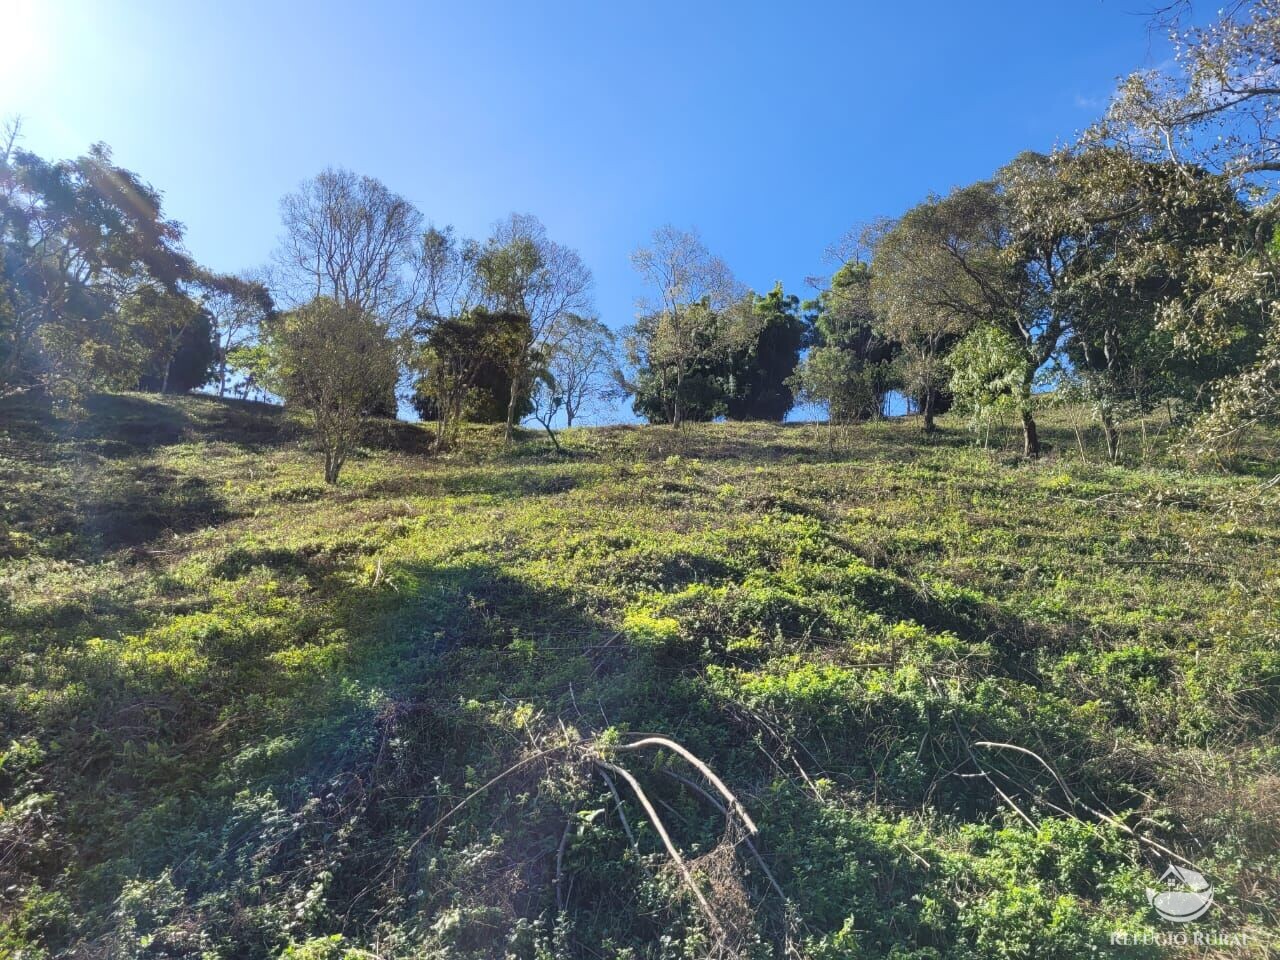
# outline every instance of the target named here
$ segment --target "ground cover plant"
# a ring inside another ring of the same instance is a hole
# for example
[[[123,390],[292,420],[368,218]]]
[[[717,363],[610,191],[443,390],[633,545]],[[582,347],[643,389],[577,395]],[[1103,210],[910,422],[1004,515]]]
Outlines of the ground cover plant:
[[[1280,863],[1276,720],[1280,703],[1280,504],[1274,436],[1257,432],[1225,470],[1189,473],[1158,414],[1144,421],[1145,446],[1110,464],[1105,442],[1067,408],[1038,415],[1046,456],[1027,462],[1016,419],[978,448],[962,414],[943,415],[927,441],[913,422],[578,428],[560,434],[561,453],[531,430],[502,445],[503,425],[463,428],[451,453],[436,454],[428,426],[388,423],[350,458],[337,485],[324,484],[303,415],[228,398],[90,395],[81,419],[62,419],[30,394],[2,401],[0,573],[0,954],[17,957],[1052,957],[1165,955],[1178,947],[1110,944],[1113,932],[1168,933],[1145,892],[1181,856],[1214,882],[1213,927],[1247,939],[1221,955],[1269,955]],[[732,799],[674,747],[707,764]]]

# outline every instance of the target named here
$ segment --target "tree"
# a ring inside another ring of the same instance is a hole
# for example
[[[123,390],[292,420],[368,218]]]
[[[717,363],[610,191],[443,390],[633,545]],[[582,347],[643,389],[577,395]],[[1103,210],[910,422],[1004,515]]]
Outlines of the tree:
[[[796,369],[805,332],[804,322],[799,313],[800,302],[798,297],[784,293],[780,282],[765,296],[752,294],[750,308],[754,313],[758,330],[755,337],[731,353],[726,361],[726,415],[733,420],[770,420],[781,423],[796,401],[789,381]]]
[[[1211,25],[1181,30],[1175,16],[1169,26],[1176,54],[1170,68],[1139,71],[1124,79],[1104,120],[1089,131],[1088,141],[1119,145],[1142,160],[1168,160],[1218,172],[1245,182],[1266,183],[1266,175],[1280,171],[1280,0],[1254,0],[1248,3],[1232,3]]]
[[[498,424],[505,423],[509,402],[511,384],[506,357],[480,356],[470,390],[460,412],[461,421],[483,424]],[[427,421],[438,420],[436,401],[420,372],[414,378],[410,402],[420,418]],[[531,398],[527,392],[519,397],[518,416],[523,417],[531,413]]]
[[[287,298],[296,305],[324,295],[342,306],[351,306],[380,320],[393,333],[411,320],[417,296],[422,216],[409,201],[388,189],[380,180],[339,168],[327,168],[281,200],[281,214],[285,232],[276,255]]]
[[[1250,216],[1226,177],[1166,160],[1148,161],[1113,147],[1093,146],[1054,154],[1037,162],[1031,176],[1018,177],[1009,193],[1019,236],[1056,237],[1058,267],[1048,305],[1062,317],[1063,346],[1071,379],[1097,411],[1113,461],[1119,453],[1118,419],[1125,413],[1147,413],[1158,401],[1176,398],[1196,407],[1210,381],[1239,370],[1257,351],[1259,336],[1255,304],[1233,303],[1210,281],[1235,260],[1251,232]]]
[[[323,295],[282,316],[272,335],[272,390],[282,395],[287,405],[296,405],[308,413],[324,455],[324,481],[335,484],[343,466],[362,436],[366,411],[379,400],[388,378],[394,379],[396,367],[395,349],[378,319],[353,303],[342,303]]]
[[[202,386],[209,381],[216,359],[212,316],[201,305],[183,292],[168,291],[150,284],[144,284],[126,296],[119,307],[117,321],[120,325],[122,338],[136,357],[133,387],[162,393],[183,392]]]
[[[683,421],[686,403],[685,382],[700,364],[723,358],[750,341],[758,331],[759,320],[744,301],[743,292],[723,261],[709,252],[695,231],[682,231],[668,225],[655,231],[649,246],[638,248],[632,255],[632,264],[652,289],[650,297],[640,301],[641,317],[625,338],[632,364],[658,381],[664,403],[669,406],[672,428],[679,429]]]
[[[0,147],[0,387],[38,383],[65,399],[74,400],[87,386],[137,377],[139,353],[121,334],[117,308],[124,296],[145,283],[176,294],[195,268],[182,247],[182,227],[164,217],[159,193],[132,172],[112,163],[110,148],[98,143],[78,159],[52,163],[17,147],[18,131],[14,126]]]
[[[941,348],[977,323],[991,325],[1018,343],[1022,354],[1017,364],[1021,379],[1015,405],[1021,415],[1025,457],[1039,457],[1041,447],[1033,411],[1033,379],[1059,349],[1069,320],[1059,301],[1068,275],[1084,247],[1070,217],[1048,217],[1043,206],[1044,187],[1058,175],[1057,159],[1028,152],[1000,170],[995,179],[955,190],[942,199],[932,199],[911,211],[877,242],[873,291],[879,290],[886,334],[903,344],[906,378],[920,388],[931,389],[948,371],[939,363]]]
[[[997,208],[992,184],[978,184],[942,198],[932,197],[891,224],[878,225],[870,241],[873,251],[870,287],[870,303],[880,336],[900,345],[899,371],[906,390],[916,398],[926,434],[934,431],[937,403],[951,376],[944,360],[947,351],[977,322],[990,316],[991,308],[983,287],[997,283],[999,245],[991,234]]]
[[[947,356],[947,365],[952,372],[950,390],[958,408],[969,415],[971,428],[982,436],[984,447],[989,446],[991,428],[1004,410],[1021,415],[1029,398],[1023,393],[1022,385],[1028,376],[1026,368],[1029,362],[1021,345],[1007,330],[988,324],[980,324],[969,332]]]
[[[414,365],[420,374],[416,389],[422,403],[418,409],[433,413],[437,423],[436,449],[447,450],[453,445],[469,404],[473,404],[485,370],[495,367],[506,369],[513,355],[523,349],[528,339],[529,321],[523,314],[508,311],[494,312],[482,306],[477,306],[455,317],[424,317],[418,330],[419,344],[415,352]]]
[[[707,422],[725,414],[728,391],[724,376],[724,353],[708,353],[689,362],[682,376],[678,378],[675,366],[664,356],[662,343],[659,338],[661,315],[649,314],[637,318],[635,324],[622,330],[623,352],[631,372],[630,378],[621,369],[614,373],[619,394],[632,396],[632,410],[652,424],[671,424],[675,421],[677,389],[681,422]],[[711,340],[722,319],[721,314],[696,306],[687,321],[699,321],[704,325],[703,336]]]
[[[567,427],[572,427],[575,420],[596,401],[603,399],[609,384],[609,377],[616,366],[616,339],[612,331],[597,319],[572,315],[566,318],[562,334],[548,363],[548,371],[560,397]]]
[[[530,415],[544,430],[551,440],[556,453],[563,452],[553,426],[555,418],[565,406],[565,392],[549,368],[543,367],[535,372],[535,381],[531,399],[531,408]]]
[[[202,274],[199,282],[204,291],[202,301],[213,322],[217,347],[216,352],[218,396],[225,396],[229,371],[233,366],[231,359],[237,350],[254,342],[263,326],[271,320],[275,312],[274,302],[264,282],[249,275],[227,275],[207,273]]]
[[[233,348],[228,354],[228,365],[239,372],[239,377],[232,387],[234,395],[243,399],[255,398],[266,402],[270,396],[269,384],[273,383],[272,374],[272,353],[270,337],[266,336],[256,342]]]
[[[520,398],[530,391],[535,352],[544,357],[553,355],[571,323],[571,318],[590,310],[591,273],[575,251],[549,239],[541,222],[531,214],[513,214],[496,224],[488,241],[475,257],[476,271],[481,281],[486,301],[492,310],[522,314],[528,320],[528,333],[523,344],[509,354],[510,389],[506,423],[506,438],[510,440],[520,412]]]
[[[419,251],[420,302],[416,309],[418,320],[459,316],[481,302],[484,290],[479,265],[482,248],[478,242],[468,239],[459,239],[450,225],[440,229],[432,225],[422,235]]]
[[[871,276],[868,264],[851,259],[843,264],[817,299],[806,306],[812,311],[808,354],[793,379],[805,401],[825,405],[832,423],[843,423],[874,418],[883,415],[888,392],[898,384],[893,362],[898,353],[899,347],[879,334],[870,296]],[[929,407],[935,411],[937,404],[935,400]]]
[[[1087,143],[1115,146],[1142,160],[1163,160],[1193,172],[1202,169],[1225,176],[1254,203],[1274,195],[1280,159],[1280,0],[1230,3],[1209,26],[1179,30],[1178,17],[1186,4],[1172,3],[1170,29],[1177,53],[1171,68],[1139,72],[1124,80],[1105,119],[1086,134]],[[1185,258],[1194,291],[1170,302],[1162,312],[1161,326],[1174,331],[1180,342],[1199,339],[1203,330],[1218,338],[1227,327],[1223,318],[1251,309],[1265,340],[1250,364],[1212,385],[1213,407],[1191,434],[1192,452],[1208,452],[1230,443],[1247,424],[1280,418],[1280,367],[1280,292],[1276,283],[1275,210],[1273,201],[1254,208],[1252,236],[1234,236],[1229,243],[1201,246]]]

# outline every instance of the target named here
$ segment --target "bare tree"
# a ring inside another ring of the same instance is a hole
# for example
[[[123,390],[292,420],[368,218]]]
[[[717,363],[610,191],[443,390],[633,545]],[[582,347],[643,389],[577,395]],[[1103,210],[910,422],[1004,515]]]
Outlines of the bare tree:
[[[1156,9],[1153,23],[1167,28],[1175,48],[1174,69],[1135,72],[1123,81],[1106,118],[1085,136],[1087,140],[1119,144],[1147,159],[1168,158],[1253,181],[1280,171],[1280,0],[1228,3],[1210,25],[1183,29],[1182,18],[1190,9],[1190,3],[1180,0]]]
[[[480,303],[483,293],[478,267],[481,251],[480,245],[474,240],[457,238],[452,225],[440,229],[431,224],[422,236],[419,255],[420,301],[417,310],[420,321],[458,317]]]
[[[409,201],[389,190],[380,180],[342,169],[328,168],[282,199],[281,210],[285,232],[276,256],[287,300],[296,305],[324,295],[343,306],[352,306],[375,317],[394,332],[411,317],[416,299],[420,264],[419,247],[422,217]]]
[[[745,292],[722,259],[711,255],[696,231],[684,231],[667,224],[654,232],[650,244],[633,251],[632,263],[651,288],[651,296],[636,301],[641,320],[631,333],[629,350],[633,358],[643,356],[649,365],[671,370],[673,385],[671,425],[678,430],[682,422],[682,394],[685,377],[697,361],[721,353],[749,335],[743,323],[723,322],[731,313],[738,320],[747,319],[753,312],[737,310]]]
[[[591,305],[592,274],[577,252],[549,239],[544,226],[536,217],[526,214],[513,214],[495,224],[492,234],[478,255],[476,264],[486,298],[493,309],[521,314],[529,320],[528,337],[522,348],[511,355],[511,387],[506,428],[507,439],[512,437],[520,399],[530,387],[531,363],[536,353],[545,358],[553,355],[570,316],[588,312]]]
[[[565,332],[549,362],[549,371],[561,396],[567,427],[572,427],[575,419],[594,402],[603,398],[610,387],[610,376],[615,366],[616,339],[613,333],[598,319],[572,316],[565,325]]]

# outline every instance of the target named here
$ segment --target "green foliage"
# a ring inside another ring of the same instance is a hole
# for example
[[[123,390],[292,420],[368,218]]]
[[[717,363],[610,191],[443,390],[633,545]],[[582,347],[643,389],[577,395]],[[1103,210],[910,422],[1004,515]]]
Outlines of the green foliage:
[[[791,384],[805,333],[797,297],[785,295],[779,283],[767,296],[752,294],[727,309],[715,310],[709,301],[682,306],[678,325],[661,313],[640,318],[627,339],[631,362],[636,368],[632,389],[634,411],[652,423],[675,423],[677,406],[681,420],[706,422],[722,415],[732,420],[783,420],[795,402]]]
[[[793,405],[794,397],[788,382],[798,364],[804,329],[799,313],[799,298],[793,295],[786,295],[779,282],[767,295],[754,295],[751,308],[759,318],[759,331],[754,340],[729,358],[725,405],[726,415],[733,420],[765,420],[782,421]]]
[[[811,347],[795,379],[802,395],[808,402],[825,405],[832,423],[842,423],[875,418],[883,415],[888,392],[899,384],[893,363],[899,348],[879,335],[870,298],[870,272],[866,264],[850,261],[842,266],[832,278],[830,286],[810,305],[814,311]]]
[[[396,381],[398,370],[393,346],[379,320],[355,306],[344,306],[327,297],[320,297],[280,318],[268,341],[271,353],[270,388],[290,403],[307,412],[324,455],[324,477],[327,483],[336,483],[340,470],[363,434],[365,416],[377,410]]]
[[[709,929],[628,787],[618,780],[633,849],[610,790],[578,752],[536,753],[584,743],[637,776],[744,956],[779,956],[788,937],[807,956],[968,960],[989,956],[1152,955],[1110,945],[1110,933],[1162,930],[1143,893],[1161,869],[1131,836],[1071,803],[1054,774],[1083,802],[1195,860],[1216,885],[1215,923],[1262,939],[1276,929],[1275,726],[1280,699],[1274,596],[1279,491],[1248,476],[1180,473],[1162,435],[1149,466],[1097,466],[1064,456],[1038,465],[972,448],[959,418],[941,417],[936,442],[923,448],[908,423],[862,423],[835,452],[823,426],[712,424],[671,431],[607,428],[564,432],[565,458],[533,438],[501,451],[494,428],[461,426],[450,457],[363,449],[348,462],[339,490],[321,483],[291,415],[263,404],[123,394],[89,399],[83,423],[55,420],[31,398],[3,401],[10,441],[0,457],[7,536],[0,550],[0,713],[7,735],[0,748],[1,949],[46,958],[108,943],[117,956],[369,957],[693,957],[708,953]],[[753,843],[790,902],[785,905],[743,844],[725,846],[722,814],[672,773],[708,784],[669,751],[624,749],[638,731],[670,735],[711,765],[760,825]],[[976,772],[969,749],[1036,826],[1015,815]],[[1041,414],[1046,438],[1065,451],[1071,429],[1050,409]],[[553,883],[562,839],[563,913]]]
[[[970,427],[983,438],[983,445],[988,447],[992,429],[1005,413],[1020,414],[1029,401],[1020,390],[1027,377],[1028,362],[1018,343],[1002,329],[980,325],[960,341],[946,359],[952,371],[950,390],[960,411],[968,414]]]
[[[143,286],[126,297],[120,305],[118,322],[123,325],[123,338],[138,355],[136,380],[124,387],[161,392],[184,393],[206,384],[211,377],[217,357],[212,319],[208,312],[184,294],[174,294],[152,286]]]
[[[122,292],[147,283],[174,295],[194,276],[194,266],[181,249],[182,226],[163,217],[160,194],[132,172],[113,164],[110,149],[100,143],[75,160],[50,162],[15,146],[20,130],[14,127],[0,157],[0,386],[40,384],[73,405],[95,386],[128,386],[151,372],[149,344],[138,345],[117,312]]]
[[[419,375],[415,388],[415,404],[421,414],[431,414],[437,423],[438,446],[445,450],[453,444],[462,421],[497,422],[505,420],[510,394],[513,364],[523,362],[532,332],[527,315],[511,311],[493,312],[477,306],[455,318],[422,318],[422,335],[413,360]],[[528,412],[529,401],[526,393],[520,403],[519,413]]]

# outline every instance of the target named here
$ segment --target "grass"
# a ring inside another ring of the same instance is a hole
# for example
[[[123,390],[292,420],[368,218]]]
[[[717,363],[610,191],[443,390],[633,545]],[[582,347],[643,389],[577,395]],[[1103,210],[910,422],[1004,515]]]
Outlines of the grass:
[[[28,399],[0,407],[0,747],[0,957],[689,957],[705,955],[916,958],[1157,956],[1178,948],[1109,945],[1112,931],[1169,934],[1145,898],[1173,851],[1193,861],[1216,887],[1208,925],[1248,938],[1229,954],[1266,956],[1280,920],[1280,739],[1280,489],[1260,482],[1276,472],[1275,439],[1261,436],[1232,473],[1185,473],[1153,421],[1140,460],[1116,467],[1083,461],[1068,416],[1047,420],[1051,456],[1035,464],[977,448],[957,422],[926,443],[910,421],[832,431],[821,425],[718,424],[569,430],[561,457],[533,432],[505,451],[489,428],[471,428],[457,454],[431,458],[420,427],[390,424],[330,489],[303,432],[274,408],[213,399],[97,396],[81,422],[57,421]],[[682,778],[708,785],[668,751],[618,749],[641,731],[673,738],[711,765],[760,825],[754,844],[785,901],[720,812]],[[717,934],[672,868],[655,831],[622,783],[624,826],[596,759],[624,767],[642,783],[721,923]]]

